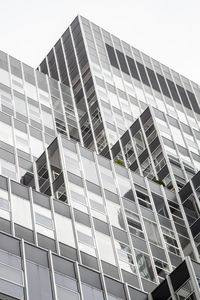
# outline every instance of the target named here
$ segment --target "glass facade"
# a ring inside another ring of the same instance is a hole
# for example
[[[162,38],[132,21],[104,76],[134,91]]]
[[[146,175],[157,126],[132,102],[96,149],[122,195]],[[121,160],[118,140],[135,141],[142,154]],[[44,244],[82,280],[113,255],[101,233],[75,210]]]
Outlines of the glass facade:
[[[200,278],[200,205],[200,137],[199,133],[200,119],[200,87],[82,17],[78,15],[36,70],[0,51],[0,279],[0,299],[105,300],[147,300],[165,299],[194,300],[200,298],[199,282]]]

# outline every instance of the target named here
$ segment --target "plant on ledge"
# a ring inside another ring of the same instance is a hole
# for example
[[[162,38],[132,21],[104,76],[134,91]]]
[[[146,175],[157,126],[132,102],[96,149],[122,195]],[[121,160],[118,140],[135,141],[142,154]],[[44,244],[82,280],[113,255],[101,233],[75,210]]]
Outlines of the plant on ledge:
[[[165,183],[161,180],[160,179],[158,180],[155,179],[154,182],[158,184],[163,185],[165,188]]]
[[[122,166],[125,166],[123,162],[119,159],[115,160],[115,162],[116,163]]]

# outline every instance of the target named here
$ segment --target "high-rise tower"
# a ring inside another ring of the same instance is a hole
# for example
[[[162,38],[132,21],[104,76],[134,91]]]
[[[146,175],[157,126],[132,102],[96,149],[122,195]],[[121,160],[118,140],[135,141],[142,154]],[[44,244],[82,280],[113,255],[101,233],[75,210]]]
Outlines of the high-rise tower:
[[[200,299],[199,283],[200,279],[199,239],[200,157],[200,87],[194,83],[124,42],[79,15],[72,23],[36,70],[0,51],[0,241],[0,299],[53,300],[131,300],[182,299],[194,300]]]

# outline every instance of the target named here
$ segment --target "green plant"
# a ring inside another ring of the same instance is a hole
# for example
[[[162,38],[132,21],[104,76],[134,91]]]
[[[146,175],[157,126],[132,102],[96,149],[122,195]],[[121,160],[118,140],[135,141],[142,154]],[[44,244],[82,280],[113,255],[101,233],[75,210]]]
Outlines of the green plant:
[[[123,162],[119,159],[115,160],[115,162],[116,163],[122,166],[125,166]]]
[[[155,183],[162,185],[165,187],[165,183],[161,180],[160,179],[158,180],[154,180]]]

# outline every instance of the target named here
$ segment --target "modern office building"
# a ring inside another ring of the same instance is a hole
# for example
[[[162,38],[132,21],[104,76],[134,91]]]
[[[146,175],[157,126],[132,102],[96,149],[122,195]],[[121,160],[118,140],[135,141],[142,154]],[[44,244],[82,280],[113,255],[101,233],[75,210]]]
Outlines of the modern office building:
[[[166,300],[200,300],[200,245],[199,209],[200,187],[200,87],[194,83],[144,54],[79,15],[69,27],[36,70],[0,51],[0,260],[0,300],[24,299],[31,300]]]

